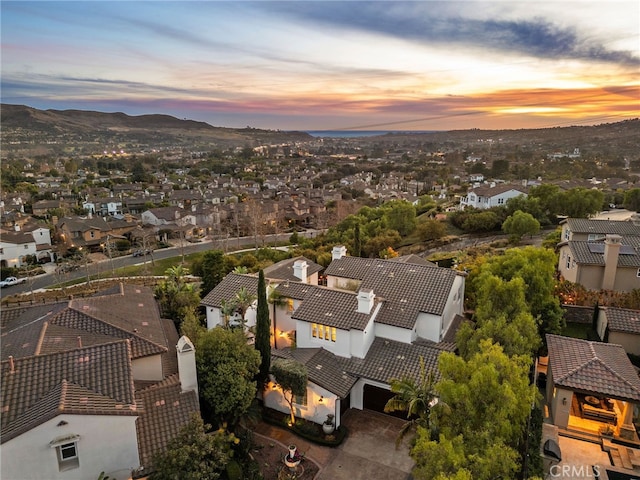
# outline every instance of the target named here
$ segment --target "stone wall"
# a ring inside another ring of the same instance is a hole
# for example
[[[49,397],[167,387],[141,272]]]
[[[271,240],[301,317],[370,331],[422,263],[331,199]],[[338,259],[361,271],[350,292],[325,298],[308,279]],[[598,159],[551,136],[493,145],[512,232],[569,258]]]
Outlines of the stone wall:
[[[564,310],[564,318],[567,323],[573,323],[586,324],[591,325],[593,320],[594,307],[586,306],[562,305],[562,309]]]

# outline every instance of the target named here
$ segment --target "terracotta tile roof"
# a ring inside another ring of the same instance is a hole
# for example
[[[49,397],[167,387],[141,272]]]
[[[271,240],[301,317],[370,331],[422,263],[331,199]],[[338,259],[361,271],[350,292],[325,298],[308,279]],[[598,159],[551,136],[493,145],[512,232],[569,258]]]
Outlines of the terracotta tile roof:
[[[308,293],[320,287],[300,282],[285,282],[279,284],[275,289],[278,293],[284,297],[289,298],[300,300],[304,300]]]
[[[555,385],[585,392],[592,392],[626,401],[640,402],[640,379],[624,350],[620,345],[589,341],[578,339],[547,334],[547,342],[549,353],[549,365]]]
[[[436,264],[425,259],[417,255],[413,254],[408,254],[410,255],[399,256],[388,260],[393,262],[408,263],[426,266],[437,266]]]
[[[640,226],[636,225],[632,222],[628,221],[616,221],[592,219],[572,218],[568,218],[562,222],[567,224],[569,229],[574,233],[609,234],[616,234],[626,236],[640,236]]]
[[[59,410],[72,413],[113,414],[135,414],[137,407],[135,402],[131,360],[131,350],[129,341],[119,341],[108,344],[93,346],[55,354],[35,356],[5,361],[1,363],[2,381],[2,443],[19,435],[48,419]]]
[[[68,306],[68,301],[52,304],[30,306],[11,308],[4,308],[0,309],[0,328],[3,333],[19,328],[36,320],[57,313]]]
[[[195,391],[181,392],[181,384],[177,375],[173,375],[152,387],[136,392],[136,397],[144,412],[136,423],[140,460],[145,472],[150,471],[153,455],[157,452],[164,451],[169,441],[177,435],[182,427],[189,421],[192,414],[199,414],[199,404]]]
[[[455,279],[458,273],[450,269],[412,264],[406,264],[380,259],[368,259],[356,257],[344,257],[333,261],[326,270],[326,274],[356,280],[361,280],[360,288],[372,289],[375,295],[384,299],[384,305],[381,312],[376,318],[376,322],[404,328],[413,328],[419,312],[423,312],[438,315],[442,314]]]
[[[307,367],[309,381],[314,383],[328,390],[342,398],[346,398],[356,381],[362,377],[388,384],[391,378],[401,378],[406,375],[418,380],[420,371],[419,360],[421,355],[424,359],[427,371],[434,370],[438,377],[438,357],[444,350],[443,345],[430,342],[419,342],[408,344],[380,338],[376,338],[364,359],[339,357],[321,348],[305,349],[284,349],[272,350],[272,358],[293,358]]]
[[[640,335],[640,310],[636,310],[612,307],[601,307],[601,309],[605,311],[608,329],[612,331],[628,333]]]
[[[272,350],[272,356],[276,358],[291,358],[303,364],[307,367],[309,381],[335,394],[341,398],[346,398],[358,378],[346,372],[345,367],[345,359],[337,356],[321,348],[312,348],[307,349],[288,349]]]
[[[308,292],[302,303],[292,315],[292,319],[313,323],[317,323],[346,330],[354,329],[363,331],[369,322],[378,305],[378,301],[375,302],[370,314],[361,313],[357,312],[358,306],[357,293],[317,287]]]
[[[257,294],[257,290],[258,278],[254,276],[230,273],[212,290],[201,301],[200,305],[220,308],[222,300],[227,301],[232,300],[240,289],[244,286],[251,293],[255,295]]]
[[[604,256],[604,242],[568,241],[567,243],[576,262],[576,263],[586,265],[605,265]],[[618,267],[640,267],[640,237],[623,237],[621,250],[618,259]]]
[[[388,384],[391,378],[401,378],[406,375],[418,381],[420,372],[420,357],[423,357],[427,372],[433,370],[438,378],[438,359],[443,350],[434,345],[419,343],[407,344],[378,337],[373,342],[365,358],[361,359],[354,358],[348,359],[347,371],[351,374]]]
[[[264,269],[265,278],[271,279],[286,280],[297,282],[302,280],[295,276],[293,266],[296,261],[301,260],[307,262],[307,276],[310,276],[315,273],[320,272],[323,268],[322,266],[303,256],[299,256],[297,257],[283,260],[272,265]]]
[[[127,332],[133,333],[137,336],[151,343],[167,347],[164,331],[161,322],[159,309],[151,288],[132,285],[122,285],[122,295],[109,295],[71,300],[69,306],[73,309],[114,326]]]
[[[136,358],[167,352],[167,348],[156,343],[148,341],[140,336],[138,332],[134,332],[131,324],[128,329],[119,328],[108,322],[94,317],[84,311],[68,308],[59,313],[57,316],[50,321],[50,326],[57,326],[67,328],[73,333],[84,332],[80,335],[85,342],[92,343],[95,341],[96,335],[105,335],[112,338],[131,339],[133,357]],[[51,342],[57,342],[55,338],[51,339],[47,334],[46,342],[49,348],[51,348]],[[140,318],[132,315],[132,322],[141,322]],[[68,343],[60,346],[62,348],[68,346]],[[85,311],[92,311],[95,315],[96,309],[90,310]],[[155,337],[162,340],[157,334]]]

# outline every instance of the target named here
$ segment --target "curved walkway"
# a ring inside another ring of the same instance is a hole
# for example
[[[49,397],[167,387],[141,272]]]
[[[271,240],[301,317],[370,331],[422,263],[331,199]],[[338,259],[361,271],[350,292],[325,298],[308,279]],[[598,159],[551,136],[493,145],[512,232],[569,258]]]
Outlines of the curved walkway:
[[[404,420],[368,410],[349,409],[342,417],[342,423],[347,427],[349,434],[340,446],[332,448],[314,444],[285,429],[261,422],[254,430],[255,433],[286,446],[293,443],[303,452],[307,458],[319,466],[320,470],[316,477],[317,480],[399,480],[409,478],[414,462],[409,456],[407,446],[403,445],[396,451],[395,440]]]

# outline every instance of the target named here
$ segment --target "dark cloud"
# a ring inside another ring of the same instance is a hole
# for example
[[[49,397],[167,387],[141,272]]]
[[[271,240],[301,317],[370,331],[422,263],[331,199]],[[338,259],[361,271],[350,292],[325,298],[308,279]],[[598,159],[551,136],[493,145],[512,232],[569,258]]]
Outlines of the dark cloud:
[[[542,18],[515,20],[490,19],[484,20],[466,18],[462,15],[453,13],[452,2],[358,2],[270,2],[263,8],[276,9],[279,13],[312,23],[318,23],[335,28],[337,32],[342,28],[356,29],[429,44],[434,43],[458,44],[462,46],[477,47],[517,54],[526,54],[542,58],[567,58],[600,61],[632,66],[640,65],[637,52],[610,50],[590,37],[590,32],[582,34],[573,27],[564,27]],[[458,9],[473,8],[474,3],[454,2]]]

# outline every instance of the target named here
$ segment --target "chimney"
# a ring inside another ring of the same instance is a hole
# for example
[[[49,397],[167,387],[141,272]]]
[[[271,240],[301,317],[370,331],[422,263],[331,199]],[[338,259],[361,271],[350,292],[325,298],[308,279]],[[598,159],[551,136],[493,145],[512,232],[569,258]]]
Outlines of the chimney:
[[[357,295],[358,306],[357,311],[359,313],[370,314],[372,310],[374,302],[375,295],[372,289],[361,289]]]
[[[15,373],[15,369],[14,358],[13,356],[9,356],[8,359],[9,359],[10,371],[11,374]]]
[[[183,393],[189,391],[196,391],[196,398],[198,395],[198,389],[196,365],[195,354],[195,349],[188,337],[182,336],[178,341],[176,346],[178,363],[178,371]]]
[[[345,256],[346,256],[347,251],[345,246],[334,246],[332,250],[332,260],[338,260]]]
[[[77,336],[77,338],[78,348],[82,348],[82,340],[81,336]]]
[[[621,246],[621,241],[622,237],[619,235],[611,234],[607,234],[605,239],[604,256],[604,260],[605,266],[602,284],[602,289],[607,290],[613,290],[615,282],[619,254]]]
[[[296,260],[293,265],[294,276],[301,280],[302,283],[307,283],[307,275],[308,265],[306,261],[302,260]]]
[[[21,229],[20,225],[16,223],[15,225],[14,223],[14,231],[19,232]]]

